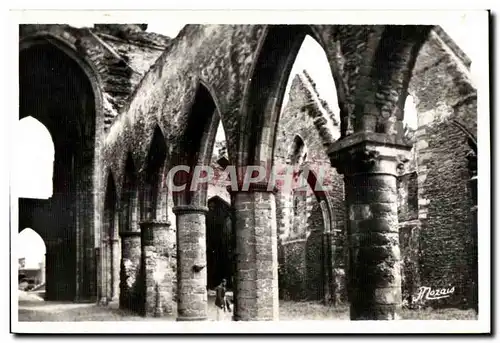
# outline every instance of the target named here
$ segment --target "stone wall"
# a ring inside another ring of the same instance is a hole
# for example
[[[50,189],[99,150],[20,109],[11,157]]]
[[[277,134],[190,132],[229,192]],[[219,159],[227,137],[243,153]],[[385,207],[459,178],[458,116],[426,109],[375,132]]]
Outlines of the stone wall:
[[[467,155],[471,151],[467,141],[469,137],[477,137],[477,93],[469,74],[470,61],[440,28],[436,28],[418,56],[408,92],[413,96],[418,116],[418,127],[416,133],[415,154],[416,161],[414,170],[417,174],[418,194],[418,223],[413,228],[418,231],[414,250],[418,250],[419,286],[427,286],[434,289],[456,287],[453,295],[445,299],[425,302],[423,306],[473,306],[475,277],[474,271],[477,265],[476,249],[477,235],[471,209],[473,205],[468,187],[469,175]]]
[[[403,280],[403,299],[411,305],[413,296],[417,296],[420,286],[427,286],[434,289],[456,287],[453,296],[439,301],[430,301],[418,304],[425,306],[472,306],[475,272],[477,263],[473,217],[471,210],[473,206],[469,186],[470,174],[467,157],[470,150],[467,140],[471,133],[475,138],[477,129],[476,92],[468,73],[470,61],[450,40],[441,29],[437,28],[423,48],[418,58],[409,91],[415,100],[418,118],[418,127],[412,136],[414,145],[410,159],[398,178],[398,213],[400,225],[400,241],[403,264],[402,270]],[[279,206],[277,216],[281,231],[280,262],[282,296],[286,298],[305,299],[313,296],[312,291],[307,289],[303,278],[307,279],[307,241],[304,236],[293,236],[294,226],[302,220],[293,217],[293,196],[281,195],[278,199]],[[290,91],[290,100],[282,115],[278,132],[276,160],[286,164],[287,150],[294,135],[299,134],[307,143],[308,159],[314,159],[313,163],[321,163],[324,156],[320,137],[316,131],[310,130],[313,121],[301,109],[311,102],[310,92],[302,78],[296,76]],[[340,185],[339,192],[329,197],[335,212],[333,227],[343,228],[343,182],[341,177],[332,179]],[[317,227],[319,222],[312,219],[311,207],[301,214],[309,219],[310,225]]]
[[[297,171],[306,166],[318,177],[318,182],[325,186],[324,192],[313,192],[315,186],[300,178],[292,183],[292,189],[279,188],[277,196],[277,212],[278,230],[280,237],[280,293],[283,299],[304,300],[325,300],[324,281],[330,275],[331,288],[341,293],[346,288],[334,283],[344,283],[343,277],[337,277],[337,282],[333,276],[342,273],[344,266],[344,256],[340,238],[343,231],[345,210],[343,197],[344,191],[343,179],[330,164],[325,148],[326,137],[339,137],[340,132],[335,115],[318,93],[310,76],[305,71],[293,77],[288,102],[283,109],[278,126],[274,157],[275,165],[283,168],[293,168]],[[297,136],[304,145],[302,164],[294,166],[293,147],[297,140]],[[326,248],[327,244],[323,235],[326,231],[334,236],[330,248]],[[328,214],[325,219],[318,197],[324,201],[324,211]],[[334,295],[330,297],[340,299],[345,298],[343,294]]]

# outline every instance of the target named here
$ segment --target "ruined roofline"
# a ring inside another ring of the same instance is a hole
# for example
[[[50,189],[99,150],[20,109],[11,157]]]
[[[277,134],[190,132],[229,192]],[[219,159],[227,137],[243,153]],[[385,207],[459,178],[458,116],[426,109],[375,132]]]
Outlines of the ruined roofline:
[[[138,41],[133,39],[131,40],[122,38],[108,34],[109,33],[104,33],[94,29],[90,28],[91,32],[92,32],[98,36],[107,40],[109,40],[121,43],[132,45],[139,47],[149,48],[151,49],[163,51],[168,45],[170,43],[166,43],[165,45],[159,45],[153,42],[149,43],[145,41]],[[170,38],[166,36],[162,36],[168,38]]]
[[[334,111],[330,108],[328,102],[321,97],[321,95],[317,89],[314,80],[307,71],[305,68],[301,73],[307,79],[310,84],[312,89],[317,97],[312,97],[313,99],[312,100],[319,108],[321,111],[321,107],[325,112],[330,115],[330,114],[335,115]],[[336,126],[339,124],[336,119],[337,118],[332,117],[331,120],[332,120],[334,125]],[[302,83],[303,83],[302,79],[300,78],[300,74],[297,74],[297,75]],[[321,102],[322,99],[324,103]]]
[[[441,39],[441,40],[454,54],[463,64],[470,71],[471,60],[466,54],[457,44],[445,31],[441,26],[435,25],[432,31],[435,35]]]
[[[159,33],[146,31],[147,27],[147,24],[94,24],[93,28],[89,28],[94,32],[105,38],[131,45],[142,47],[146,47],[159,50],[164,50],[171,42],[172,38],[168,36]]]
[[[106,139],[108,139],[116,123],[123,119],[127,114],[130,108],[131,104],[137,93],[141,88],[142,85],[149,76],[149,74],[155,73],[157,70],[162,68],[162,64],[167,58],[173,48],[181,42],[186,39],[187,36],[191,34],[196,30],[199,25],[195,24],[186,24],[179,32],[176,37],[171,39],[166,47],[156,60],[151,64],[149,68],[144,74],[129,96],[127,101],[117,114],[117,115],[113,117],[107,128],[107,135]]]

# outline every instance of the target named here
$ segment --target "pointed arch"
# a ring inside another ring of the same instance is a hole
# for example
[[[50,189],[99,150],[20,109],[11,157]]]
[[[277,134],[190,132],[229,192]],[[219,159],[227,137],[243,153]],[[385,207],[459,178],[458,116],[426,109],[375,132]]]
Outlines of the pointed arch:
[[[221,197],[217,195],[210,197],[207,201],[208,204],[212,203],[216,203],[218,202],[224,204],[225,207],[229,209],[231,208],[231,207],[230,203]]]
[[[267,25],[259,44],[257,57],[252,66],[249,77],[249,83],[245,86],[244,96],[241,108],[239,136],[239,147],[240,155],[236,163],[242,166],[257,164],[268,168],[272,167],[277,125],[288,80],[297,55],[306,36],[309,35],[318,42],[325,52],[323,41],[317,31],[310,26],[302,25]],[[339,107],[344,109],[343,90],[336,87]],[[329,57],[330,70],[333,74],[335,82],[341,79],[333,66],[335,62]]]
[[[20,232],[18,233],[17,242],[17,247],[16,252],[23,256],[17,256],[20,258],[25,258],[25,268],[35,268],[39,267],[39,263],[44,261],[44,256],[47,251],[46,245],[44,239],[36,231],[31,228],[25,228]]]
[[[16,186],[19,197],[28,198],[47,199],[51,197],[53,192],[53,180],[54,168],[55,148],[51,133],[44,124],[32,116],[28,116],[20,120],[18,124],[18,134],[15,136],[21,139],[16,145],[17,150],[15,156],[17,160],[15,172],[11,175]],[[33,174],[33,170],[38,171]]]
[[[120,198],[121,202],[120,211],[120,226],[119,228],[120,232],[137,231],[138,227],[137,219],[138,213],[138,183],[137,174],[132,155],[129,151],[126,156],[124,175],[123,179],[122,194]]]
[[[44,125],[51,134],[54,146],[53,184],[53,193],[48,203],[38,215],[44,218],[46,224],[50,229],[50,237],[52,265],[57,266],[53,271],[56,277],[55,282],[47,286],[47,298],[57,300],[91,299],[97,294],[95,273],[85,273],[84,270],[93,270],[95,258],[93,249],[98,243],[96,232],[100,232],[100,222],[94,218],[102,211],[102,192],[91,192],[93,185],[102,184],[102,172],[96,142],[101,139],[103,124],[101,81],[96,71],[83,55],[78,53],[72,43],[47,32],[42,32],[27,36],[21,26],[21,38],[19,44],[19,119],[31,116]]]
[[[153,134],[148,154],[144,163],[144,167],[141,172],[142,186],[142,192],[140,196],[140,201],[141,205],[140,214],[142,220],[156,220],[161,208],[160,209],[161,201],[160,196],[163,196],[163,174],[168,152],[165,137],[160,127],[156,124]]]
[[[181,165],[189,167],[189,172],[180,171],[175,174],[173,181],[176,186],[180,186],[185,185],[184,190],[173,194],[173,198],[176,205],[193,205],[206,206],[207,202],[207,191],[208,185],[206,182],[199,184],[193,183],[193,179],[196,166],[209,166],[211,161],[218,129],[221,123],[219,108],[211,91],[201,80],[198,85],[188,117],[185,129],[177,144],[172,157],[173,167]],[[222,129],[224,129],[224,125],[222,121]]]

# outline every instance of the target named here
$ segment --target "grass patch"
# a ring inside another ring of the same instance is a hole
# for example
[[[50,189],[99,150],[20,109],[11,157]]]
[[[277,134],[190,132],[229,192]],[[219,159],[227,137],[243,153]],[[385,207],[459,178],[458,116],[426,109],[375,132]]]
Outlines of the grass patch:
[[[119,309],[116,305],[105,307],[94,304],[50,303],[37,303],[32,306],[26,304],[20,305],[19,316],[19,321],[126,321],[175,320],[176,312],[175,307],[173,314],[167,317],[157,318],[144,318],[128,311]],[[280,301],[280,320],[284,321],[295,320],[349,320],[349,310],[348,306],[344,305],[336,307],[325,306],[317,302],[304,302]],[[418,310],[403,310],[401,314],[402,319],[411,320],[476,320],[477,316],[473,310],[448,309],[434,309],[429,308]],[[209,320],[215,320],[216,316],[216,310],[213,297],[209,297],[208,312]],[[231,320],[232,313],[226,313],[225,320]]]

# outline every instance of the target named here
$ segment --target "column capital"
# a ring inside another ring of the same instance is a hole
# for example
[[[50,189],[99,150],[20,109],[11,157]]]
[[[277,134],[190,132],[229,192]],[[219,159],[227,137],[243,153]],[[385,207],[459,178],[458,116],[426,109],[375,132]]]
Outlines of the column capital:
[[[397,175],[397,170],[403,167],[405,163],[409,161],[412,146],[404,143],[394,135],[389,135],[381,133],[367,132],[360,132],[348,136],[335,142],[329,147],[328,152],[332,166],[336,168],[339,173],[347,176],[366,173]]]
[[[154,245],[155,237],[155,232],[163,230],[168,230],[172,224],[168,221],[149,220],[140,223],[141,233],[141,240],[144,246]]]
[[[141,235],[141,231],[124,231],[119,233],[120,237],[137,237]]]
[[[250,183],[247,185],[243,185],[242,183],[238,183],[237,188],[238,186],[237,190],[234,190],[231,185],[227,186],[226,189],[228,193],[232,194],[240,192],[251,192],[272,193],[277,193],[278,189],[274,184],[269,190],[269,182],[265,182],[261,181],[263,182],[258,182]]]
[[[172,211],[175,215],[191,213],[207,213],[209,209],[205,206],[193,205],[180,205],[172,207]]]
[[[146,220],[141,222],[140,221],[139,225],[141,228],[145,226],[150,227],[168,227],[172,224],[167,220]]]

